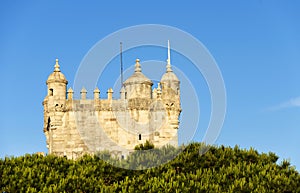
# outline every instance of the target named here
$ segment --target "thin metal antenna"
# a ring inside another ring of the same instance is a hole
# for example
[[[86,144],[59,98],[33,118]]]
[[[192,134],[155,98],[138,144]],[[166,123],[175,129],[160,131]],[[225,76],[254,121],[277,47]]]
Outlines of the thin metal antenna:
[[[122,51],[122,42],[120,42],[120,64],[121,68],[120,66],[121,70],[120,68],[121,72],[121,89],[123,86],[123,66]]]
[[[166,66],[167,72],[172,72],[171,65],[170,49],[170,42],[168,39],[168,54],[167,65]]]

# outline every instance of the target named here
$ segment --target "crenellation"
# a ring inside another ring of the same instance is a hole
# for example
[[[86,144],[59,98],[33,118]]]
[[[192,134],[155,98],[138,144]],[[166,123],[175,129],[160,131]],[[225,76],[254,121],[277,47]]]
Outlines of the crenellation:
[[[99,100],[100,96],[100,89],[99,91],[98,87],[96,87],[93,93],[94,93],[94,100]]]
[[[83,87],[81,91],[80,92],[82,101],[83,100],[85,100],[86,99],[87,91],[84,87]]]
[[[109,88],[107,92],[107,100],[110,101],[112,100],[113,93],[113,89],[111,88]]]
[[[69,100],[73,100],[73,96],[74,92],[71,87],[70,87],[67,92],[67,99]]]

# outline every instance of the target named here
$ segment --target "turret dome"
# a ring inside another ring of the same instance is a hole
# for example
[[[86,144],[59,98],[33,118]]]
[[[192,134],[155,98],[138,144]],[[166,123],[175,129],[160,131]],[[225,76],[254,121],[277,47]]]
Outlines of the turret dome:
[[[124,83],[125,87],[126,85],[137,84],[148,84],[152,86],[153,84],[151,80],[144,75],[141,71],[141,66],[139,62],[141,60],[137,59],[136,58],[135,70],[134,74],[127,79]]]
[[[177,76],[176,76],[174,72],[173,74],[173,71],[168,72],[168,71],[162,76],[161,81],[162,82],[179,82],[179,80]]]
[[[68,82],[65,77],[63,73],[61,73],[60,68],[58,61],[58,59],[56,59],[56,63],[55,64],[53,73],[50,74],[48,78],[46,83],[59,82],[67,84]]]

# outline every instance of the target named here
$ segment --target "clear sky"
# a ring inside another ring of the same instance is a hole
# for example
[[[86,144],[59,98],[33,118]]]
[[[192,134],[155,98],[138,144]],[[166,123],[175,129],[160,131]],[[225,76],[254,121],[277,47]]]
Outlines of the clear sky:
[[[300,169],[300,85],[300,9],[299,1],[267,1],[263,0],[243,1],[189,1],[178,3],[174,1],[87,1],[9,1],[1,1],[0,10],[0,60],[2,71],[1,79],[0,138],[0,157],[43,151],[47,151],[43,131],[43,111],[42,102],[46,94],[46,79],[53,70],[55,58],[59,58],[62,71],[68,79],[71,87],[78,68],[83,58],[93,45],[108,35],[123,28],[143,24],[160,24],[176,27],[189,33],[203,43],[215,59],[221,71],[226,88],[227,98],[227,110],[225,122],[216,143],[232,146],[237,144],[243,148],[253,147],[261,152],[274,152],[282,158],[290,159],[291,163]],[[152,59],[165,61],[166,50],[154,50],[143,49],[124,53],[124,68],[129,68],[134,62],[136,55],[142,59]],[[102,91],[112,86],[110,77],[104,77],[99,86]],[[199,131],[194,137],[193,141],[201,141],[201,132],[208,123],[200,122]],[[176,52],[172,61],[173,66],[180,68],[184,60],[176,59]],[[204,108],[201,112],[204,117],[210,113]],[[206,107],[204,99],[210,97],[203,96],[202,106]],[[119,72],[119,67],[110,69],[112,71]],[[196,87],[198,94],[202,92],[201,87]],[[105,98],[105,91],[100,95]],[[183,116],[189,116],[186,112]]]

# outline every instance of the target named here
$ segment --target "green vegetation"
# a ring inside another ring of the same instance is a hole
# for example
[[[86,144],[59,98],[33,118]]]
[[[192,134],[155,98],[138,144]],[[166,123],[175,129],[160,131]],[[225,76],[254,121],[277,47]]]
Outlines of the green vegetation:
[[[134,149],[137,150],[147,150],[154,149],[154,144],[152,143],[147,140],[146,140],[145,144],[142,144],[136,145]]]
[[[5,158],[0,160],[0,191],[10,192],[175,192],[255,192],[259,193],[270,192],[300,192],[300,175],[294,167],[290,166],[289,161],[284,161],[280,164],[276,164],[278,157],[273,153],[259,153],[252,149],[246,150],[235,147],[208,147],[198,143],[192,143],[185,148],[179,156],[169,162],[158,167],[145,170],[127,170],[114,167],[103,161],[98,156],[85,156],[75,161],[64,158],[51,155],[45,156],[33,155],[29,155],[13,158]],[[150,150],[148,155],[144,155],[140,158],[137,150],[132,156],[125,160],[119,161],[125,165],[133,162],[138,163],[149,159],[154,154]],[[155,155],[167,155],[178,150],[171,147],[167,147],[155,151],[161,153]],[[104,156],[110,156],[105,153]]]

